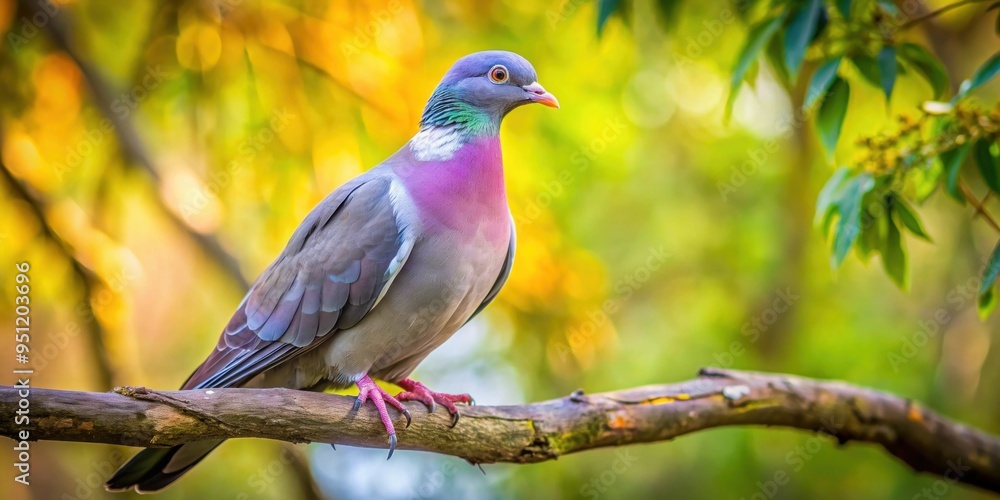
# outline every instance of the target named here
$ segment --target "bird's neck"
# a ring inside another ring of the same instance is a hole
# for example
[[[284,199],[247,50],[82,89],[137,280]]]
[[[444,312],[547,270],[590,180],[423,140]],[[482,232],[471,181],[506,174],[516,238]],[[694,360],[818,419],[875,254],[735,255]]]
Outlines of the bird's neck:
[[[471,105],[459,99],[449,89],[438,89],[431,97],[425,108],[420,121],[421,129],[412,142],[416,145],[415,153],[436,156],[434,150],[453,151],[467,142],[485,137],[498,137],[501,116]]]
[[[405,147],[399,161],[393,163],[393,170],[403,183],[416,205],[428,219],[452,229],[473,228],[486,223],[485,229],[502,239],[501,229],[505,230],[508,214],[504,185],[502,158],[499,138],[496,134],[473,137],[454,148],[422,150],[427,154],[434,153],[421,159],[421,141],[427,140],[428,144],[448,142],[452,132],[447,129],[432,129],[424,128],[410,141],[408,152]]]
[[[500,117],[496,117],[461,102],[449,102],[444,104],[438,99],[432,99],[425,110],[418,133],[411,139],[409,146],[414,158],[420,161],[448,161],[457,151],[468,143],[475,142],[482,143],[498,140],[499,134]]]

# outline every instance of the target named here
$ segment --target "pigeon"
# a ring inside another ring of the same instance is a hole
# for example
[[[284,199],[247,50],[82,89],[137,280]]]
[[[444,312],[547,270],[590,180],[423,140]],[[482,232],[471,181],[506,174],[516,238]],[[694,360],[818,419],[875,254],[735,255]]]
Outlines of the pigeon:
[[[525,58],[508,51],[482,51],[460,58],[447,72],[427,102],[416,135],[382,163],[334,190],[307,215],[276,260],[257,278],[224,329],[215,348],[181,387],[186,390],[235,387],[318,390],[358,387],[355,409],[368,402],[375,406],[387,433],[390,459],[397,442],[390,406],[410,423],[411,417],[401,401],[416,400],[433,412],[436,405],[444,406],[457,424],[457,403],[474,404],[469,394],[441,394],[408,377],[420,362],[493,301],[510,274],[515,251],[515,233],[505,191],[499,130],[502,119],[515,108],[533,102],[558,109],[558,100],[538,83],[535,70]],[[121,467],[104,485],[110,491],[152,492],[165,488],[197,464],[223,441],[206,439],[169,448],[146,448]],[[376,379],[397,385],[404,390],[394,397],[375,383]]]

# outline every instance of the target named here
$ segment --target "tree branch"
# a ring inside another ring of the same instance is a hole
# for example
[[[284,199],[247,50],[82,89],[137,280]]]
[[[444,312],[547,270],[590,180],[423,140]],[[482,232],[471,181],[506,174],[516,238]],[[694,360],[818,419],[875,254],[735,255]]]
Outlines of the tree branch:
[[[988,200],[992,191],[988,192],[981,201],[978,198],[972,191],[965,181],[960,179],[959,184],[960,189],[964,198],[974,207],[975,211],[972,217],[982,216],[985,221],[996,231],[1000,234],[1000,224],[998,224],[990,212],[986,209],[985,204]]]
[[[936,17],[956,8],[971,4],[986,2],[988,0],[959,0],[961,1],[946,5],[938,9],[920,16],[904,23],[900,26],[900,30],[904,30],[928,20]]]
[[[428,416],[418,403],[408,403],[415,417],[411,427],[398,426],[399,448],[435,452],[460,457],[472,463],[534,463],[589,449],[662,441],[701,430],[725,426],[759,425],[788,427],[826,434],[843,443],[854,441],[877,443],[914,469],[1000,493],[1000,438],[949,420],[905,398],[838,382],[820,381],[787,375],[703,369],[697,379],[676,384],[650,386],[592,395],[577,393],[561,399],[519,406],[467,407],[457,427],[449,428],[450,418],[442,409]],[[111,443],[138,446],[169,446],[196,440],[247,437],[267,438],[292,442],[322,442],[368,447],[386,447],[386,438],[376,412],[368,405],[354,413],[352,397],[283,389],[229,389],[155,392],[144,388],[118,388],[113,393],[88,393],[31,388],[30,425],[21,428],[11,419],[0,420],[0,434],[12,438],[26,428],[31,439]],[[19,402],[16,388],[0,386],[0,414],[14,414]]]

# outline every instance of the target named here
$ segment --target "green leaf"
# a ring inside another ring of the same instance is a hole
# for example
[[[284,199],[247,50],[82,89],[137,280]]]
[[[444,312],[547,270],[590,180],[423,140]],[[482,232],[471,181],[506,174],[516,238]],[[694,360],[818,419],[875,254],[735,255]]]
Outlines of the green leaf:
[[[880,250],[884,270],[895,283],[901,288],[905,288],[907,283],[906,262],[906,257],[905,252],[902,247],[901,235],[899,230],[891,216],[887,218],[887,227],[888,231],[886,237]]]
[[[681,0],[655,0],[655,6],[662,23],[665,29],[669,29],[676,25],[680,18],[678,13],[682,4]]]
[[[786,85],[791,86],[792,80],[789,70],[785,62],[783,42],[784,38],[780,32],[771,38],[766,47],[766,55],[768,60],[771,64],[779,80]]]
[[[617,11],[619,6],[619,0],[598,0],[597,34],[599,38],[605,25],[609,19],[611,15]]]
[[[909,180],[913,186],[915,200],[921,203],[934,193],[941,183],[943,169],[940,162],[933,162],[925,168],[916,168],[912,169],[909,175]]]
[[[877,87],[881,87],[881,77],[877,61],[873,58],[867,55],[855,55],[851,59],[863,78],[871,84]]]
[[[829,15],[826,7],[821,6],[818,19],[809,41],[810,44],[814,43],[819,40],[829,24]]]
[[[998,9],[997,17],[996,17],[994,29],[996,34],[1000,37],[1000,1],[995,2],[986,9],[986,13],[994,9]]]
[[[925,230],[917,215],[913,210],[903,199],[896,197],[894,200],[894,210],[898,217],[901,224],[912,233],[930,242],[931,239]]]
[[[993,288],[991,288],[977,296],[977,310],[979,317],[983,320],[987,319],[992,313],[995,310],[997,302],[997,296]]]
[[[978,166],[979,171],[987,185],[996,193],[1000,193],[1000,158],[993,154],[991,150],[993,145],[993,141],[985,139],[981,139],[974,144],[974,157]]]
[[[873,214],[866,210],[862,215],[875,223],[863,225],[861,232],[855,245],[858,255],[863,262],[867,262],[873,252],[877,250],[880,246],[881,234],[881,226],[885,225],[883,220],[875,219]]]
[[[822,0],[806,0],[805,4],[797,9],[785,31],[784,42],[785,63],[792,81],[796,79],[810,41],[815,33],[823,7]]]
[[[827,216],[833,212],[835,197],[850,172],[846,167],[839,167],[832,175],[825,184],[818,195],[816,211],[814,218],[814,225],[818,226],[822,225],[824,235],[828,234],[830,218]]]
[[[995,307],[997,302],[997,298],[994,289],[994,284],[1000,272],[1000,242],[998,242],[991,254],[984,270],[980,285],[977,302],[977,309],[981,318],[987,318]]]
[[[922,46],[912,43],[905,43],[898,47],[899,55],[913,66],[928,82],[931,86],[934,94],[934,98],[938,98],[948,89],[949,81],[947,72],[939,60]]]
[[[870,174],[865,173],[854,177],[845,182],[839,194],[836,204],[839,217],[835,230],[831,263],[834,268],[838,268],[861,231],[861,202],[865,194],[873,188],[875,183]]]
[[[967,143],[957,148],[940,154],[939,157],[942,161],[943,169],[947,176],[947,191],[952,197],[964,205],[965,201],[959,190],[958,179],[961,168],[969,149],[969,144]]]
[[[1000,52],[995,54],[980,67],[970,79],[963,81],[958,92],[953,101],[960,99],[976,88],[982,85],[1000,73]]]
[[[741,51],[734,68],[731,80],[731,89],[726,106],[726,117],[730,116],[739,88],[744,76],[752,63],[756,60],[760,52],[775,33],[785,19],[783,15],[761,22],[751,27],[748,38]]]
[[[878,54],[877,61],[880,78],[879,80],[886,97],[887,104],[891,96],[894,86],[897,72],[896,51],[895,46],[885,45]]]
[[[842,58],[838,58],[826,62],[816,70],[812,77],[806,94],[805,105],[806,108],[812,108],[816,101],[823,97],[834,81]]]
[[[833,156],[847,110],[850,94],[850,88],[847,82],[839,77],[835,77],[830,89],[820,107],[816,117],[821,140],[829,157]]]
[[[851,0],[837,0],[836,5],[842,16],[846,19],[850,19]]]

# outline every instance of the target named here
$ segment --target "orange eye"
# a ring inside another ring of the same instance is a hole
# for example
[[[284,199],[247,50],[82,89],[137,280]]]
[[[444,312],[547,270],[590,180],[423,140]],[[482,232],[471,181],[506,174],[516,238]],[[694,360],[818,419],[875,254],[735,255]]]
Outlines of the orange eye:
[[[507,68],[502,65],[497,65],[490,69],[489,77],[492,82],[496,84],[502,84],[507,82],[509,78],[509,74]]]

